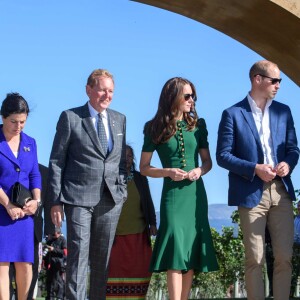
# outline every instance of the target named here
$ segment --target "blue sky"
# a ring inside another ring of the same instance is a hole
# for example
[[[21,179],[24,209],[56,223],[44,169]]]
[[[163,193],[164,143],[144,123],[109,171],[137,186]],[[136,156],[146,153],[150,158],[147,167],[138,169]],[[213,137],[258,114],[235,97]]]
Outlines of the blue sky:
[[[175,76],[184,76],[195,84],[198,92],[197,111],[199,116],[205,118],[209,132],[210,148],[214,166],[211,172],[204,177],[209,203],[227,203],[227,171],[218,167],[215,161],[215,152],[218,126],[222,111],[236,102],[244,98],[250,87],[248,72],[251,65],[262,57],[233,39],[209,27],[180,15],[139,3],[123,0],[57,1],[18,0],[10,1],[0,1],[0,34],[1,38],[0,59],[0,99],[3,100],[7,92],[19,92],[27,99],[32,110],[24,131],[37,139],[39,162],[47,166],[58,117],[63,110],[84,104],[87,100],[85,92],[86,79],[93,69],[106,68],[115,75],[115,94],[111,107],[127,115],[127,140],[134,148],[138,164],[143,140],[142,128],[145,122],[154,116],[156,111],[161,88],[168,79]],[[289,105],[293,112],[296,130],[299,137],[300,127],[299,112],[300,88],[282,73],[283,82],[276,99]],[[157,211],[159,208],[162,179],[150,179],[151,191]],[[300,167],[296,166],[293,176],[295,188],[300,188]],[[154,155],[153,165],[160,166],[158,158]]]

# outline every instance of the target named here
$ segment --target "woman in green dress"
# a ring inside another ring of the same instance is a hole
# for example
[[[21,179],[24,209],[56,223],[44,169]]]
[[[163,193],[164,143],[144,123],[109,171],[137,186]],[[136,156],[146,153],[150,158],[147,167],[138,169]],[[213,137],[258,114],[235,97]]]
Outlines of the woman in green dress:
[[[146,123],[144,130],[144,142],[140,164],[141,175],[158,178],[164,178],[160,209],[160,225],[154,248],[150,266],[150,272],[167,272],[167,281],[170,300],[183,300],[188,299],[193,279],[194,271],[208,272],[217,270],[218,266],[212,241],[208,218],[208,207],[206,193],[202,179],[203,175],[210,171],[212,163],[208,146],[206,125],[204,119],[199,119],[195,110],[196,94],[195,86],[187,79],[176,77],[166,81],[161,93],[157,111],[153,119]],[[151,166],[151,159],[154,151],[157,151],[163,168]],[[199,154],[202,162],[199,167]]]

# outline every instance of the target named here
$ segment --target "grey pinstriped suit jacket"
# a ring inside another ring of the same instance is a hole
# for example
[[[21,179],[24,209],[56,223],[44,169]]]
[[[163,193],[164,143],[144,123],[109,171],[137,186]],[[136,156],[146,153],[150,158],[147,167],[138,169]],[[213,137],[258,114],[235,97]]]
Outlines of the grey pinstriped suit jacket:
[[[102,149],[95,129],[91,119],[87,102],[85,105],[62,112],[58,122],[49,164],[48,190],[47,197],[52,204],[51,206],[65,203],[75,205],[89,207],[94,206],[100,201],[104,186],[106,181],[106,183],[116,204],[125,200],[127,196],[126,181],[126,138],[125,134],[126,130],[126,120],[125,116],[111,109],[107,109],[108,117],[113,143],[113,148],[106,158]]]

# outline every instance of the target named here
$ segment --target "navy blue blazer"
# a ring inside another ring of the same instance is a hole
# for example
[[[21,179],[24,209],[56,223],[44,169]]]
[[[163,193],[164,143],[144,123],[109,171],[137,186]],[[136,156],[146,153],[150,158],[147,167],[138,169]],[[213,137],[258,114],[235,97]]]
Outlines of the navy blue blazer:
[[[9,147],[3,134],[1,124],[0,129],[0,186],[6,194],[10,197],[12,187],[14,183],[18,181],[31,190],[35,188],[41,189],[41,177],[40,175],[37,157],[37,149],[35,140],[27,135],[21,131],[21,137],[18,157],[16,158]]]
[[[216,157],[218,165],[229,170],[229,179],[228,202],[229,206],[241,206],[249,208],[257,206],[261,199],[262,195],[264,182],[255,174],[255,168],[256,164],[264,164],[264,159],[262,146],[249,103],[247,97],[244,100],[223,111],[222,117],[219,125]],[[290,177],[292,172],[298,161],[299,155],[299,149],[297,146],[297,139],[291,112],[288,106],[273,100],[272,104],[269,108],[271,136],[272,138],[275,165],[283,161],[289,164],[290,168],[290,172],[287,176],[282,178],[282,180],[292,200],[295,200],[295,194],[293,185]]]

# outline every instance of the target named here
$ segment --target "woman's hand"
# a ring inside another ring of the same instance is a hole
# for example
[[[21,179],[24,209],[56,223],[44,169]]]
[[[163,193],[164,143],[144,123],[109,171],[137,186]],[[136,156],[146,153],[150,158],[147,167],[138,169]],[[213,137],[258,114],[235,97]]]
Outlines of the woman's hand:
[[[156,236],[157,234],[157,227],[155,225],[151,225],[149,231],[150,229],[150,235],[152,236]]]
[[[25,215],[25,214],[22,209],[14,205],[10,202],[9,202],[6,207],[7,212],[11,218],[13,220],[17,220],[24,217]]]
[[[177,168],[170,168],[169,171],[169,177],[174,181],[181,181],[187,178],[188,174],[187,172],[181,169]]]
[[[193,169],[188,172],[188,174],[187,178],[191,181],[195,181],[199,179],[202,174],[202,170],[199,166],[198,168]]]
[[[39,206],[38,200],[33,199],[33,200],[28,201],[23,208],[23,212],[27,215],[34,215],[38,208],[38,204]]]

